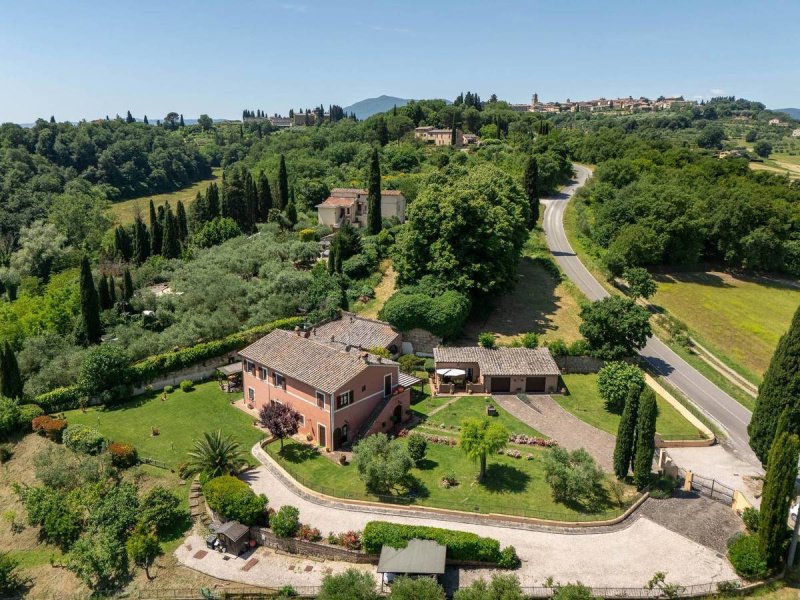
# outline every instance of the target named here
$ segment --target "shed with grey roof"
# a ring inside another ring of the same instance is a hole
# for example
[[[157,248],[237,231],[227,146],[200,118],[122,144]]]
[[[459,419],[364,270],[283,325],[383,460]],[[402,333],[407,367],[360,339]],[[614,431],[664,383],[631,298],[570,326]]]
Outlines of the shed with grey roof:
[[[381,552],[377,569],[378,573],[389,573],[401,575],[441,575],[445,573],[446,553],[446,546],[430,540],[411,539],[405,548],[394,548],[386,545],[382,546]]]

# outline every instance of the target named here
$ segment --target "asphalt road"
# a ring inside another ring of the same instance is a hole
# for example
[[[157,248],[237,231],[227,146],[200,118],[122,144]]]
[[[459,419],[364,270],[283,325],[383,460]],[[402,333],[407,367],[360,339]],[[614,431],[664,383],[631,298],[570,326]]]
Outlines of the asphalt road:
[[[671,384],[691,400],[699,410],[715,421],[728,435],[726,447],[744,462],[760,467],[760,463],[749,447],[747,429],[751,416],[751,412],[705,377],[656,337],[652,337],[639,353],[645,359]],[[541,200],[546,207],[543,224],[549,247],[555,259],[569,278],[577,285],[590,300],[597,300],[610,295],[585,267],[576,255],[568,241],[563,226],[563,215],[568,201],[592,174],[587,167],[575,165],[576,179],[556,196]]]

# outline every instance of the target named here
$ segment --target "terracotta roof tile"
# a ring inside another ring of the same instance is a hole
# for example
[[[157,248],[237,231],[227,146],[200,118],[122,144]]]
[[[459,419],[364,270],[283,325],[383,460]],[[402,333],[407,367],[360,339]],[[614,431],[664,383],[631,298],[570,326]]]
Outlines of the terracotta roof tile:
[[[490,349],[474,346],[469,347],[434,347],[434,361],[439,362],[452,363],[467,362],[478,363],[482,375],[496,376],[529,375],[557,375],[561,373],[547,348],[502,348]]]
[[[361,317],[349,312],[343,312],[341,318],[319,325],[312,330],[312,339],[324,344],[342,346],[350,345],[365,349],[376,347],[388,348],[398,336],[399,332],[386,322]]]

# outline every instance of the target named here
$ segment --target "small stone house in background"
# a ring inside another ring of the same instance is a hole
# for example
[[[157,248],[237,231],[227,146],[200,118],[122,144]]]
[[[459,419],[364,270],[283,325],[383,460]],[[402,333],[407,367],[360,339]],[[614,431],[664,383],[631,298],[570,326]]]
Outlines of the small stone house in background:
[[[317,206],[318,222],[334,229],[341,227],[345,220],[350,222],[354,227],[361,228],[367,225],[368,213],[367,190],[356,188],[334,188],[327,199]],[[401,223],[405,222],[406,208],[406,199],[399,190],[382,190],[381,195],[381,219],[388,219],[395,218]]]

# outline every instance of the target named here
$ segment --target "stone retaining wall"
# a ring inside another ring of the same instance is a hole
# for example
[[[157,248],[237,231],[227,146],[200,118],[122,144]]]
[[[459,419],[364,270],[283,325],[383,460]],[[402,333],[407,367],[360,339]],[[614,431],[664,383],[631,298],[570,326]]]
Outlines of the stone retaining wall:
[[[188,379],[197,382],[211,377],[219,367],[229,364],[230,362],[229,357],[236,357],[236,351],[225,355],[204,361],[160,377],[148,383],[139,385],[134,388],[133,395],[143,394],[148,386],[155,391],[159,391],[168,385],[175,387],[179,385],[182,380]]]
[[[250,535],[260,545],[290,553],[316,557],[327,559],[362,564],[377,564],[379,556],[368,554],[336,546],[292,538],[280,538],[267,529],[255,526],[250,528]]]

